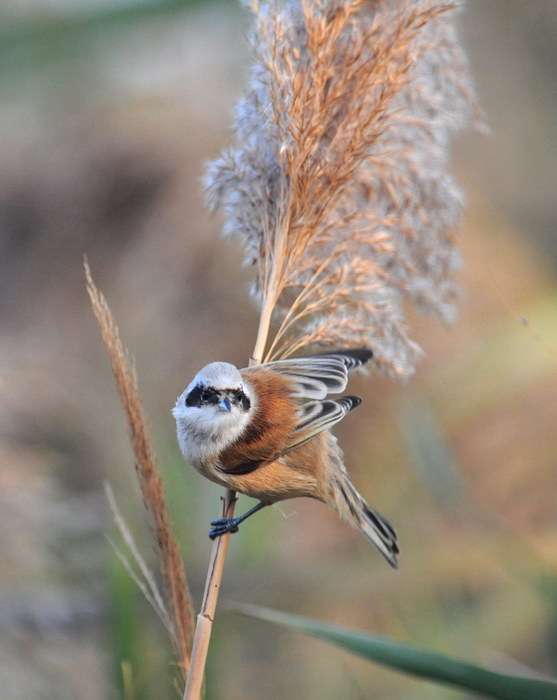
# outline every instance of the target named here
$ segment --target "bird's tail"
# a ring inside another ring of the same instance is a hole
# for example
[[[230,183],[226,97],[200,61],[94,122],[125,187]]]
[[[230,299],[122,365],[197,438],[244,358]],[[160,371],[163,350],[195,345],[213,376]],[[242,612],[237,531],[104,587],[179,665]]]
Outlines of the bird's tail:
[[[334,507],[342,517],[363,533],[377,548],[393,568],[398,568],[397,557],[399,551],[396,533],[388,521],[378,513],[369,507],[350,481],[344,469],[341,474],[335,475],[334,500]]]

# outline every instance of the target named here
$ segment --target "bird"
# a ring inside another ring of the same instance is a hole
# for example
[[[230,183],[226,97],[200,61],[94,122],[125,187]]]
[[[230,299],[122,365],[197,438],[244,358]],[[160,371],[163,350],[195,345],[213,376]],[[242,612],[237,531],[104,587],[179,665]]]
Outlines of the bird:
[[[323,502],[364,534],[375,546],[393,568],[397,568],[398,543],[395,531],[386,519],[370,507],[351,482],[345,466],[342,452],[330,429],[361,403],[361,398],[349,394],[333,399],[328,395],[342,393],[348,384],[348,372],[366,364],[374,356],[370,348],[355,348],[274,361],[240,369],[228,362],[212,362],[199,371],[177,400],[172,412],[176,422],[178,443],[185,460],[211,481],[259,500],[257,505],[238,517],[213,520],[209,536],[213,539],[226,533],[236,532],[243,521],[264,507],[290,498],[307,497]]]

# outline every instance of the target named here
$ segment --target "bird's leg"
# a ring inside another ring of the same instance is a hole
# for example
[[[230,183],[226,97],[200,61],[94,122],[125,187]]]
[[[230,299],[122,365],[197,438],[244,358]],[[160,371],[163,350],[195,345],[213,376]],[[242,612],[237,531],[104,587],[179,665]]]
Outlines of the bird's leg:
[[[212,528],[209,532],[209,537],[213,539],[224,534],[237,532],[240,524],[249,517],[263,508],[268,504],[260,502],[240,516],[232,518],[223,518],[215,520],[211,522]]]

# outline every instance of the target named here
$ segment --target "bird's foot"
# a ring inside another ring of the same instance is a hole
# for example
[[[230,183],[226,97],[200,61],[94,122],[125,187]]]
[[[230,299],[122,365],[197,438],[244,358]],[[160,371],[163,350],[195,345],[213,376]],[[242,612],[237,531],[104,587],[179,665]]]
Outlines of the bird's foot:
[[[213,540],[218,537],[228,533],[232,534],[239,531],[239,524],[242,520],[242,518],[221,518],[211,522],[212,528],[209,532],[209,537]]]

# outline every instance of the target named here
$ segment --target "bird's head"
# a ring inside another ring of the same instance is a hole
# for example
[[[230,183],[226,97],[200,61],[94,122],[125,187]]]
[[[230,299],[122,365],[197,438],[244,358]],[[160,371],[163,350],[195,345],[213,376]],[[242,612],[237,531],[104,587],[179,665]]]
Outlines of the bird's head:
[[[207,448],[219,450],[236,440],[244,430],[249,421],[254,401],[250,387],[243,379],[238,369],[232,364],[221,362],[215,362],[209,364],[199,371],[185,390],[178,398],[172,412],[177,424],[179,436],[182,431],[187,452],[188,450],[187,442],[208,440]]]

